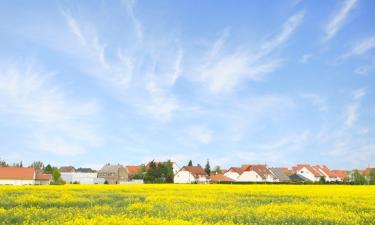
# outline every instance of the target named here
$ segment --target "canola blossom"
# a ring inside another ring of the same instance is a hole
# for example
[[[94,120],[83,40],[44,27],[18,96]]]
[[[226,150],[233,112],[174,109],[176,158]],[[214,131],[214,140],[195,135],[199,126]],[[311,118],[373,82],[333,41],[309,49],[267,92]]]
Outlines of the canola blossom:
[[[219,224],[375,224],[375,186],[318,185],[268,185],[264,184],[244,185],[190,185],[157,184],[153,185],[75,185],[53,186],[0,186],[0,224],[131,224],[179,224],[184,225]]]

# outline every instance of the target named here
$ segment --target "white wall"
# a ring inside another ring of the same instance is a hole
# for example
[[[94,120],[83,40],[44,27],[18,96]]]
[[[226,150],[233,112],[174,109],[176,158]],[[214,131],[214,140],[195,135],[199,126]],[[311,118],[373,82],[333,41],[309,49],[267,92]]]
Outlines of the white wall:
[[[316,176],[309,171],[309,170],[304,167],[303,168],[297,171],[297,175],[298,174],[302,176],[313,182],[315,182],[319,181],[320,177],[314,177]]]
[[[0,185],[34,185],[35,183],[35,181],[33,180],[11,180],[5,179],[7,180],[0,180]]]
[[[242,182],[260,182],[264,181],[261,176],[259,176],[256,172],[252,170],[253,171],[246,171],[241,174],[238,178],[237,181]]]
[[[89,173],[75,172],[71,172],[67,173],[63,172],[62,174],[61,172],[61,178],[67,183],[72,183],[89,184],[104,183],[103,178],[97,178],[97,173]]]
[[[194,177],[190,172],[186,171],[179,171],[174,177],[174,183],[192,183],[196,182],[195,178]]]
[[[237,181],[240,175],[240,174],[236,172],[229,171],[223,174],[225,175],[225,176],[230,178],[236,181]]]

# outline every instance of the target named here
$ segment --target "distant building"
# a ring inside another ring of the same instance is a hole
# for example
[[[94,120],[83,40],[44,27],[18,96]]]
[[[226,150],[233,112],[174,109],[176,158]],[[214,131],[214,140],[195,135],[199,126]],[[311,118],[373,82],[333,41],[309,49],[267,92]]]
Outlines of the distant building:
[[[60,167],[59,171],[62,173],[64,173],[75,172],[75,168],[72,166],[64,166]]]
[[[292,169],[294,173],[304,177],[305,178],[312,182],[319,182],[322,177],[325,178],[325,175],[315,168],[307,164],[299,164],[295,166],[291,168]]]
[[[203,169],[199,166],[184,166],[175,174],[174,179],[174,183],[208,183],[209,181],[209,177]]]
[[[0,185],[45,185],[49,184],[51,180],[51,176],[47,174],[43,174],[42,171],[39,171],[33,168],[15,167],[0,167]]]
[[[95,173],[96,171],[90,168],[79,168],[75,170],[75,172],[88,173]]]
[[[337,181],[343,182],[344,181],[348,181],[349,179],[349,171],[345,170],[331,170],[336,176],[337,177]]]
[[[225,176],[230,178],[236,181],[243,172],[244,170],[240,167],[230,167],[224,174]]]
[[[133,179],[134,176],[142,172],[142,166],[138,166],[130,165],[131,166],[126,166],[128,173],[128,175],[129,179]]]
[[[98,173],[94,172],[61,172],[61,179],[65,181],[68,184],[102,184],[105,182],[104,178],[98,178]]]
[[[244,167],[241,168],[245,168],[243,172],[237,179],[237,181],[242,182],[278,182],[277,178],[271,173],[266,166],[267,165],[256,164],[258,165],[247,165],[247,167],[242,166]]]
[[[98,178],[104,178],[105,181],[110,184],[118,184],[126,182],[129,180],[128,177],[128,172],[126,168],[122,165],[119,164],[117,165],[106,164],[98,173]]]
[[[283,168],[269,168],[269,170],[274,176],[278,182],[289,182],[290,180],[289,176],[285,173],[287,171]]]

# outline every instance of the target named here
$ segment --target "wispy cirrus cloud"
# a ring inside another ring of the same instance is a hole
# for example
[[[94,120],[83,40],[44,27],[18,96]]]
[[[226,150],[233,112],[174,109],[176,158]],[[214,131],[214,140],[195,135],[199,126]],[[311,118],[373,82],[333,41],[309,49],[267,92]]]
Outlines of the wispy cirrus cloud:
[[[176,46],[175,50],[167,49],[160,49],[156,46],[159,40],[153,40],[155,46],[151,45],[143,46],[144,34],[141,23],[135,15],[134,11],[135,5],[135,1],[124,1],[129,16],[136,32],[136,37],[139,41],[139,46],[135,49],[130,46],[125,45],[117,48],[117,54],[113,57],[107,57],[106,52],[106,48],[112,47],[100,40],[99,36],[94,26],[83,25],[69,13],[64,13],[68,27],[71,32],[81,44],[80,60],[88,75],[92,75],[104,83],[110,90],[114,90],[121,100],[156,119],[162,121],[168,121],[172,115],[179,107],[178,101],[173,95],[170,90],[182,73],[182,60],[184,56],[184,52],[182,48]],[[154,52],[159,54],[155,56]]]
[[[237,86],[238,83],[243,80],[261,80],[265,74],[272,72],[281,65],[281,59],[272,59],[272,52],[287,41],[295,30],[301,23],[304,17],[304,12],[302,11],[290,17],[283,25],[280,33],[273,38],[263,43],[258,51],[251,51],[242,47],[231,51],[226,51],[226,41],[229,35],[229,31],[227,29],[215,42],[211,49],[206,53],[201,66],[199,66],[196,72],[199,75],[197,79],[207,84],[210,90],[214,92],[230,91]]]
[[[9,63],[11,64],[3,65],[0,71],[0,110],[1,118],[9,121],[9,118],[13,118],[11,123],[20,129],[27,132],[27,138],[31,147],[35,150],[43,150],[58,155],[75,155],[87,152],[89,148],[94,148],[102,144],[103,138],[100,136],[95,124],[92,121],[96,116],[98,109],[96,102],[84,102],[74,101],[67,97],[60,87],[54,84],[52,80],[52,74],[39,70],[32,65],[24,66],[19,66],[20,64]],[[17,121],[22,121],[21,125]]]
[[[325,29],[325,34],[324,41],[327,41],[334,37],[338,31],[342,28],[345,22],[347,17],[352,9],[354,8],[357,3],[357,0],[344,0],[339,10],[336,12],[334,14],[330,21],[326,24]]]
[[[354,91],[353,95],[353,99],[352,101],[347,107],[345,114],[345,125],[350,128],[351,127],[353,127],[357,121],[359,116],[359,112],[358,111],[361,104],[362,97],[363,98],[366,94],[366,93],[365,89],[361,88]]]
[[[372,49],[375,48],[375,36],[371,36],[361,40],[354,44],[351,50],[347,53],[346,53],[344,57],[346,58],[351,56],[355,56],[362,55],[366,53]]]

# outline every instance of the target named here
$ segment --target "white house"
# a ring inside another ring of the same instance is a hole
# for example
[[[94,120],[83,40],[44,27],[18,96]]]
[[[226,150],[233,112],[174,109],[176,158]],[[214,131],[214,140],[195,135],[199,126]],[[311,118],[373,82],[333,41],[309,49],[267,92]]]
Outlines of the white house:
[[[293,172],[304,177],[310,181],[312,182],[316,182],[320,181],[321,177],[325,177],[324,174],[323,174],[318,170],[307,164],[299,164],[293,167],[292,168]]]
[[[266,165],[249,165],[237,179],[237,181],[242,182],[279,182],[279,180],[267,169]]]
[[[105,180],[104,178],[98,178],[97,175],[99,174],[95,173],[91,173],[75,172],[61,172],[61,178],[67,183],[89,184],[102,184],[106,181]]]
[[[237,181],[239,177],[243,172],[243,169],[239,167],[232,167],[228,169],[224,174],[224,176],[228,177],[234,180],[235,181]]]
[[[325,181],[329,182],[333,182],[338,181],[340,180],[336,174],[330,170],[329,169],[326,165],[322,165],[324,166],[317,165],[317,166],[312,167],[317,170],[323,175],[324,175],[325,179]]]
[[[201,167],[197,166],[184,166],[175,174],[174,179],[174,183],[208,183],[209,181],[209,177],[206,173]]]
[[[0,185],[45,185],[50,183],[51,177],[50,175],[44,174],[42,172],[38,171],[33,168],[13,167],[0,167]]]

